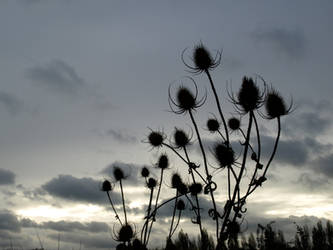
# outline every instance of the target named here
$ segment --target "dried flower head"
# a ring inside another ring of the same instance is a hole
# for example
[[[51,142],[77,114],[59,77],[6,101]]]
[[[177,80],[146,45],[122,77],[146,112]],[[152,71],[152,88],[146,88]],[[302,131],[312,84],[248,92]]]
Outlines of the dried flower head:
[[[213,133],[218,131],[220,127],[220,123],[216,120],[218,119],[208,119],[207,123],[207,127],[209,131]]]
[[[110,181],[106,180],[102,183],[102,191],[103,191],[107,192],[112,190],[112,186]]]
[[[238,130],[240,127],[240,120],[234,117],[230,118],[228,121],[228,125],[231,130]]]
[[[143,167],[141,171],[141,176],[145,178],[149,176],[150,173],[147,167]]]
[[[153,147],[161,147],[165,138],[165,135],[164,137],[163,133],[155,131],[151,131],[151,132],[148,136],[148,141],[152,146]]]
[[[192,59],[194,63],[194,66],[190,66],[189,64],[185,62],[184,58],[184,54],[186,50],[183,51],[182,56],[182,60],[186,67],[188,67],[190,72],[197,74],[199,73],[206,72],[215,68],[220,64],[221,58],[221,53],[219,50],[216,54],[214,59],[210,53],[202,43],[201,43],[195,47],[193,51],[193,57]]]
[[[118,181],[125,178],[123,171],[122,172],[121,168],[117,167],[114,167],[113,172],[114,177],[116,181]]]
[[[158,163],[157,162],[156,167],[161,168],[159,169],[164,169],[168,168],[169,164],[169,160],[166,154],[162,154],[159,158]]]
[[[267,114],[265,118],[272,119],[289,114],[291,111],[292,107],[292,103],[287,107],[284,100],[280,94],[277,91],[273,89],[271,89],[267,95],[266,100],[265,106]]]
[[[171,187],[174,188],[178,189],[178,187],[182,184],[182,180],[179,174],[175,173],[172,175],[171,182]]]
[[[215,145],[214,152],[215,157],[220,165],[221,168],[232,165],[235,161],[235,159],[234,152],[230,146],[228,147],[223,143],[219,143]]]
[[[185,204],[183,200],[181,199],[179,200],[178,201],[176,205],[176,209],[179,210],[184,210],[185,208]]]
[[[188,145],[190,141],[189,137],[187,135],[183,130],[179,129],[176,128],[174,134],[174,138],[175,144],[177,148],[182,148]]]
[[[147,182],[147,187],[151,189],[155,188],[157,184],[157,181],[153,178],[149,178]]]
[[[177,191],[181,194],[186,194],[188,192],[188,188],[186,184],[182,183],[178,186]]]
[[[119,231],[116,238],[118,240],[116,241],[125,242],[129,242],[134,236],[134,232],[132,228],[133,227],[128,224],[126,224],[122,226]]]
[[[231,98],[231,102],[235,104],[237,109],[242,113],[247,113],[254,110],[260,108],[263,103],[264,98],[265,94],[265,87],[263,92],[262,92],[252,78],[244,77],[243,76],[242,84],[240,89],[237,95],[237,98],[232,94],[229,93],[229,97]],[[260,79],[264,82],[264,86],[267,87],[264,81],[261,77]]]
[[[193,184],[189,186],[189,190],[193,196],[200,194],[202,190],[202,184],[198,183],[193,183]]]
[[[187,77],[187,78],[191,80],[195,88],[195,93],[191,93],[193,92],[188,88],[184,86],[180,86],[177,91],[176,94],[176,100],[173,100],[170,87],[169,88],[169,105],[172,111],[177,114],[182,114],[192,110],[194,110],[202,106],[206,100],[207,96],[205,94],[199,101],[198,98],[198,88],[193,78]]]

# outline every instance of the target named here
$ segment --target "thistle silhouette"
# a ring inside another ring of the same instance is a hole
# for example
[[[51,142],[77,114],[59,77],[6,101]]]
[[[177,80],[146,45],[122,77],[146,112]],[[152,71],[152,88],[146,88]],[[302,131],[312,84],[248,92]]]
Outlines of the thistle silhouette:
[[[187,116],[191,123],[192,134],[185,133],[183,129],[175,128],[172,136],[173,140],[167,140],[167,136],[163,132],[151,130],[145,142],[149,143],[152,149],[159,150],[164,147],[181,160],[187,168],[188,177],[186,184],[179,173],[172,174],[171,184],[168,188],[175,194],[166,200],[160,201],[164,172],[169,169],[169,158],[166,153],[160,154],[158,161],[152,166],[159,171],[159,179],[152,178],[147,167],[141,168],[141,175],[145,185],[149,190],[149,198],[143,225],[140,232],[140,239],[135,239],[135,234],[127,219],[126,207],[122,180],[126,177],[120,167],[115,167],[113,172],[115,181],[120,187],[124,217],[124,222],[119,218],[116,208],[112,200],[113,184],[105,179],[102,185],[102,190],[106,192],[113,211],[120,224],[121,228],[116,235],[116,240],[120,241],[119,248],[126,249],[132,249],[136,245],[138,250],[147,248],[154,223],[158,220],[158,210],[168,204],[172,204],[173,208],[170,212],[171,217],[166,249],[174,249],[172,238],[180,224],[180,219],[184,210],[189,209],[192,214],[191,222],[197,226],[200,233],[200,239],[207,239],[207,233],[204,228],[204,224],[213,223],[215,227],[216,250],[228,249],[228,246],[237,246],[237,236],[241,230],[247,209],[246,204],[247,199],[258,187],[262,187],[267,178],[267,173],[276,153],[281,133],[281,118],[292,111],[292,102],[288,106],[282,96],[274,88],[268,88],[264,79],[258,75],[254,78],[245,76],[241,79],[241,86],[238,92],[227,91],[229,98],[239,116],[226,119],[226,115],[222,110],[221,100],[217,93],[211,72],[220,65],[222,52],[218,51],[213,58],[206,47],[201,43],[193,49],[192,59],[193,65],[185,61],[185,54],[188,50],[183,51],[181,58],[190,73],[206,75],[215,100],[219,118],[215,117],[207,120],[206,127],[216,142],[212,148],[207,148],[203,142],[202,132],[198,125],[195,115],[204,104],[207,98],[207,92],[200,97],[197,82],[191,77],[186,77],[193,85],[195,91],[181,84],[176,90],[174,96],[170,85],[168,91],[168,100],[170,108],[175,114]],[[264,121],[277,120],[277,133],[274,145],[266,163],[262,158],[261,132],[257,116],[260,115]],[[188,150],[193,144],[197,144],[200,151],[201,159],[193,161],[195,152]],[[217,189],[225,198],[217,200],[221,202],[225,201],[224,207],[218,207],[215,195]],[[207,211],[202,208],[201,201],[204,197],[211,202],[211,206]],[[235,137],[232,142],[239,142],[241,149],[239,153],[231,143],[231,136]],[[205,220],[201,219],[204,212],[211,219]],[[220,173],[226,173],[226,178],[222,180]],[[226,182],[226,189],[220,187]],[[203,242],[199,245],[203,246],[207,243]],[[244,178],[245,172],[249,178]],[[266,111],[261,111],[263,106]]]

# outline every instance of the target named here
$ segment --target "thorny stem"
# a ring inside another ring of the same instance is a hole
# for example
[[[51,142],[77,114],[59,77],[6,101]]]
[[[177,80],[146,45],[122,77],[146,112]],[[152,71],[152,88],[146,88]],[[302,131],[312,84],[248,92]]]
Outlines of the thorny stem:
[[[149,203],[147,212],[147,216],[146,221],[142,229],[141,234],[141,243],[142,241],[142,237],[143,231],[145,231],[144,234],[143,244],[146,245],[147,230],[148,228],[149,218],[151,207],[152,202],[153,194],[154,189],[152,187],[151,189]]]
[[[201,217],[200,210],[200,206],[198,196],[196,193],[195,196],[197,207],[196,206],[197,212],[197,223],[198,221],[201,237],[203,232],[202,230]],[[196,182],[195,177],[191,168],[189,168],[190,173],[192,177],[193,183],[196,184]],[[183,148],[187,159],[188,161],[189,163],[190,161],[185,145]]]
[[[174,220],[175,216],[177,203],[178,199],[177,200],[178,195],[178,191],[177,189],[176,194],[175,204],[174,206],[172,218],[170,228],[169,234],[168,238],[171,239]]]
[[[128,224],[127,219],[127,217],[125,203],[124,195],[123,190],[122,181],[120,178],[119,182],[121,190],[121,194],[122,198],[123,208],[125,220],[125,225],[126,225]]]
[[[163,177],[164,169],[161,169],[161,173],[160,178],[159,186],[156,198],[155,205],[155,209],[157,206],[159,197],[161,189],[162,181],[163,181]],[[154,215],[150,225],[149,232],[147,238],[147,242],[148,244],[149,237],[151,233],[152,227],[155,220],[155,217],[156,213],[154,213]]]
[[[106,191],[109,201],[113,210],[115,214],[115,217],[120,223],[122,227],[122,222],[115,208],[109,193],[109,191]]]
[[[225,131],[226,136],[228,145],[229,145],[229,137],[228,128],[224,117],[223,114],[219,99],[213,82],[212,78],[208,70],[205,70],[205,72],[209,79],[214,95],[218,109],[220,115],[222,120]]]
[[[194,118],[191,110],[189,110],[190,117],[195,128],[195,129],[200,147],[202,153],[204,164],[206,174],[208,183],[208,185],[211,181],[211,176],[209,173],[208,169],[206,156],[205,152],[200,135],[197,125]],[[210,187],[209,190],[213,205],[214,209],[214,212],[217,213],[216,203],[215,200],[214,196],[213,191]],[[216,236],[218,240],[218,235],[219,225],[218,216],[213,216],[215,217],[216,225]]]
[[[220,233],[220,239],[224,238],[222,237],[230,214],[235,200],[236,196],[239,191],[239,188],[242,176],[245,168],[247,156],[247,152],[248,152],[250,138],[251,132],[252,127],[253,115],[252,116],[253,111],[250,111],[249,117],[249,121],[247,133],[246,138],[244,151],[243,155],[243,159],[241,169],[239,173],[239,175],[236,181],[236,183],[232,199],[231,204],[227,209]]]

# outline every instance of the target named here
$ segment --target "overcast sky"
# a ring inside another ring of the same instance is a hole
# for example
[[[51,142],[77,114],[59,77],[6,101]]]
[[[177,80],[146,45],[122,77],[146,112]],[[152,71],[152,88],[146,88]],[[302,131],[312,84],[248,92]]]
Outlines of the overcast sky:
[[[248,203],[247,221],[250,229],[254,229],[259,221],[263,223],[275,220],[277,228],[295,233],[294,221],[301,223],[315,223],[318,218],[333,220],[333,193],[330,188],[333,182],[332,92],[333,22],[331,1],[249,1],[245,2],[213,1],[136,1],[78,0],[0,0],[0,200],[0,247],[10,246],[9,237],[15,246],[39,247],[38,236],[46,249],[54,249],[60,235],[62,246],[89,249],[102,249],[114,246],[111,233],[115,221],[114,216],[107,206],[107,197],[97,189],[114,165],[122,166],[130,175],[125,182],[131,222],[141,224],[149,194],[138,174],[143,165],[153,166],[160,153],[172,153],[164,149],[156,151],[144,142],[151,129],[159,129],[170,135],[175,125],[189,130],[190,121],[187,116],[178,116],[170,111],[168,100],[168,87],[189,75],[181,59],[181,53],[186,47],[185,59],[189,59],[193,47],[201,42],[214,53],[222,50],[222,65],[211,72],[228,118],[235,113],[226,93],[227,83],[236,91],[244,75],[253,77],[258,74],[280,91],[288,103],[292,97],[296,108],[291,115],[283,119],[282,136],[279,150],[264,187],[254,193]],[[192,75],[198,84],[201,96],[207,88],[209,101],[195,114],[208,146],[215,138],[204,130],[206,120],[217,112],[205,76]],[[276,123],[261,119],[264,150],[270,151],[276,132]],[[156,240],[168,230],[169,207],[163,210],[153,235],[152,245],[160,245]],[[172,172],[184,168],[172,160],[171,169],[167,171],[166,185]],[[197,235],[191,224],[182,223],[181,228]],[[115,190],[114,199],[119,204],[119,189]],[[206,226],[210,231],[212,222],[207,218]],[[172,196],[167,191],[162,199]],[[190,152],[195,156],[198,151],[194,149]],[[222,197],[219,204],[223,207]]]

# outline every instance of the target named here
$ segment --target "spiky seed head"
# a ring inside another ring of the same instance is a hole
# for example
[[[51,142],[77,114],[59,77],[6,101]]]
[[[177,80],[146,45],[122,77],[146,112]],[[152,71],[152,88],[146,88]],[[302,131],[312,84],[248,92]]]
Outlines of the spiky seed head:
[[[171,184],[172,188],[174,188],[178,189],[178,187],[182,184],[182,180],[179,174],[175,173],[172,175]]]
[[[180,194],[186,194],[188,192],[188,188],[186,184],[182,183],[178,186],[178,188],[177,189]]]
[[[198,183],[193,183],[193,184],[189,186],[189,190],[193,196],[200,194],[202,190],[202,184]]]
[[[228,125],[231,130],[235,130],[234,131],[239,129],[240,127],[240,120],[234,117],[230,118],[228,121]]]
[[[216,158],[221,167],[223,168],[227,166],[232,165],[235,161],[234,152],[230,146],[228,148],[224,143],[220,143],[215,145],[214,152]]]
[[[257,109],[260,105],[262,101],[262,99],[259,88],[258,87],[254,82],[252,78],[250,78],[244,77],[242,83],[241,87],[238,94],[238,103],[242,108],[242,110],[246,113],[253,110]]]
[[[169,164],[169,162],[168,158],[166,154],[162,154],[159,159],[157,165],[157,167],[161,169],[165,169],[168,168]]]
[[[145,178],[149,176],[150,173],[147,167],[143,167],[141,171],[141,176]]]
[[[211,56],[208,50],[201,44],[200,45],[195,47],[194,51],[193,56],[194,63],[197,69],[201,71],[205,71],[210,69],[214,64],[214,60]]]
[[[147,187],[151,189],[155,188],[157,184],[157,181],[153,178],[149,178],[147,183]]]
[[[112,190],[112,186],[110,181],[106,180],[104,182],[103,180],[102,187],[102,191],[103,191],[107,192]]]
[[[287,108],[284,100],[280,94],[277,91],[273,90],[271,92],[267,94],[265,106],[267,114],[268,119],[273,119],[278,117],[283,116],[288,114],[291,108],[292,107]]]
[[[180,148],[183,147],[184,147],[189,144],[189,139],[187,135],[183,130],[177,129],[176,129],[174,134],[174,138],[176,146]]]
[[[185,204],[183,200],[181,199],[179,200],[178,201],[176,205],[176,209],[179,210],[184,210],[185,208]]]
[[[196,106],[196,99],[195,97],[189,89],[184,87],[180,87],[177,92],[177,101],[179,108],[185,111],[188,111],[195,108]]]
[[[208,119],[207,123],[207,127],[209,131],[213,133],[218,131],[220,127],[220,126],[219,122],[215,119]]]
[[[148,139],[149,143],[154,147],[161,147],[164,139],[164,137],[162,133],[154,131],[153,131],[149,134]]]
[[[118,241],[123,242],[128,242],[134,237],[134,233],[132,227],[128,224],[124,224],[126,225],[123,225],[120,229],[118,233]]]
[[[118,167],[114,167],[113,172],[114,177],[116,180],[117,181],[118,181],[125,178],[123,171]]]

